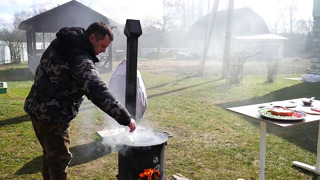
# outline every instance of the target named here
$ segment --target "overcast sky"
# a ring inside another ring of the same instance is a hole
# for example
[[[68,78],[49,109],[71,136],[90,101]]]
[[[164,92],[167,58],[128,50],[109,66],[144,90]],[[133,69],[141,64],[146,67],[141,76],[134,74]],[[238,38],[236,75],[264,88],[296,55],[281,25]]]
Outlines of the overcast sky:
[[[81,3],[117,22],[121,24],[125,24],[126,19],[139,19],[140,21],[153,20],[159,19],[162,14],[162,0],[77,0]],[[294,1],[298,8],[296,14],[296,20],[301,19],[308,19],[312,18],[312,8],[313,0],[235,0],[235,8],[244,7],[250,7],[257,13],[264,18],[267,24],[273,24],[277,16],[279,16],[278,11],[279,8],[286,8],[288,3]],[[11,23],[15,12],[28,11],[36,8],[43,9],[50,9],[70,1],[71,0],[0,0],[0,23],[8,22]],[[219,0],[222,3],[227,0]],[[199,2],[204,0],[198,0]]]

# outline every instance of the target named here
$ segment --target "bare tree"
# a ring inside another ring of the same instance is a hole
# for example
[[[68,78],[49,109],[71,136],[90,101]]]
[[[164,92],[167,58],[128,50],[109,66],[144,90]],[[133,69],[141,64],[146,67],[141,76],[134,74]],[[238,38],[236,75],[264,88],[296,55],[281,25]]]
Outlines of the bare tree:
[[[298,34],[302,34],[307,35],[312,33],[313,21],[311,19],[307,20],[306,20],[300,19],[302,20],[298,20],[296,23],[296,27],[294,31],[295,32]]]
[[[5,44],[9,47],[11,59],[11,62],[16,63],[21,63],[21,57],[23,46],[22,41],[23,43],[23,34],[18,30],[14,29],[9,30],[9,28],[7,29],[2,29],[0,32],[0,39],[5,42]]]
[[[196,21],[203,16],[207,14],[211,11],[211,5],[213,0],[176,0],[177,6],[180,9],[178,9],[181,13],[179,17],[181,18],[182,26],[186,31],[190,29],[190,28],[194,23]]]
[[[25,33],[17,28],[24,18],[25,18],[26,14],[25,12],[19,12],[21,13],[16,13],[15,15],[13,24],[10,25],[8,24],[1,29],[0,30],[0,40],[4,42],[9,48],[11,60],[12,63],[21,63],[23,51],[23,42],[25,42]]]
[[[25,32],[19,29],[19,26],[21,22],[28,18],[32,16],[34,16],[43,12],[47,10],[45,9],[41,9],[41,8],[37,6],[33,6],[33,7],[32,11],[28,12],[27,11],[23,11],[16,13],[15,12],[14,20],[12,24],[4,24],[0,30],[0,40],[4,42],[9,48],[12,63],[21,63],[23,52],[24,47],[23,46],[23,42],[26,42],[26,36]],[[41,37],[44,38],[44,36]]]
[[[160,49],[163,43],[165,35],[169,32],[173,30],[179,25],[181,24],[179,20],[176,18],[175,17],[176,13],[177,3],[173,1],[167,0],[163,0],[163,7],[164,13],[161,19],[158,20],[151,23],[150,26],[150,27],[156,35],[157,47],[157,59],[160,59],[161,56]]]
[[[243,67],[246,62],[251,58],[258,54],[260,52],[255,48],[241,48],[243,49],[235,50],[230,49],[229,62],[226,79],[227,80],[227,84],[233,85],[237,85],[241,83],[243,78]]]
[[[281,6],[278,7],[278,13],[276,23],[276,30],[280,32],[281,33],[287,33],[292,34],[293,32],[294,27],[295,23],[295,17],[298,10],[298,7],[294,0],[290,0],[292,1],[283,1]]]
[[[292,34],[294,19],[295,16],[297,11],[297,6],[294,1],[295,0],[292,0],[290,4],[289,4],[287,8],[289,12],[289,33]]]
[[[267,61],[267,73],[268,71],[267,77],[267,81],[272,83],[273,82],[275,81],[276,76],[278,72],[279,66],[279,62],[278,60],[274,60],[270,59],[268,60]]]

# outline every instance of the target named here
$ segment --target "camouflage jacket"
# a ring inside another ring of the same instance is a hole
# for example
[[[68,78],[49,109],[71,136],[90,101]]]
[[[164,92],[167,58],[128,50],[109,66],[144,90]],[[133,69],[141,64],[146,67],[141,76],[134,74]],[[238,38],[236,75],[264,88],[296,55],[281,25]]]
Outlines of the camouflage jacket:
[[[84,95],[102,110],[115,119],[120,125],[128,125],[130,122],[130,115],[126,109],[110,94],[106,85],[100,78],[94,63],[99,61],[95,55],[93,46],[85,34],[85,30],[81,28],[62,28],[56,35],[57,37],[44,52],[41,58],[40,63],[36,71],[34,83],[28,96],[25,101],[24,109],[33,119],[57,123],[69,123],[76,115],[83,100]]]

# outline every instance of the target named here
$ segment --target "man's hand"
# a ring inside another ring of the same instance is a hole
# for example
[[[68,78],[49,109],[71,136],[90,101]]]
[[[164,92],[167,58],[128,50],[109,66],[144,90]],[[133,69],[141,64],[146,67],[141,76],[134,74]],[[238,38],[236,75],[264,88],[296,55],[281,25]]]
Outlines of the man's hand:
[[[135,120],[131,118],[131,121],[129,125],[127,126],[130,128],[130,132],[134,132],[136,128]]]

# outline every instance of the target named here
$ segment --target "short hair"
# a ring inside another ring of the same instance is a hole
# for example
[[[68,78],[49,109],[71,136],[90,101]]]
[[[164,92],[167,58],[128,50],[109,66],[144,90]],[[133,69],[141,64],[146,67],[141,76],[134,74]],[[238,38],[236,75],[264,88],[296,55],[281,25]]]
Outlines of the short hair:
[[[114,37],[111,29],[103,22],[94,22],[86,29],[86,33],[88,37],[92,34],[94,34],[96,37],[96,41],[103,40],[107,34],[112,42],[114,38]]]

